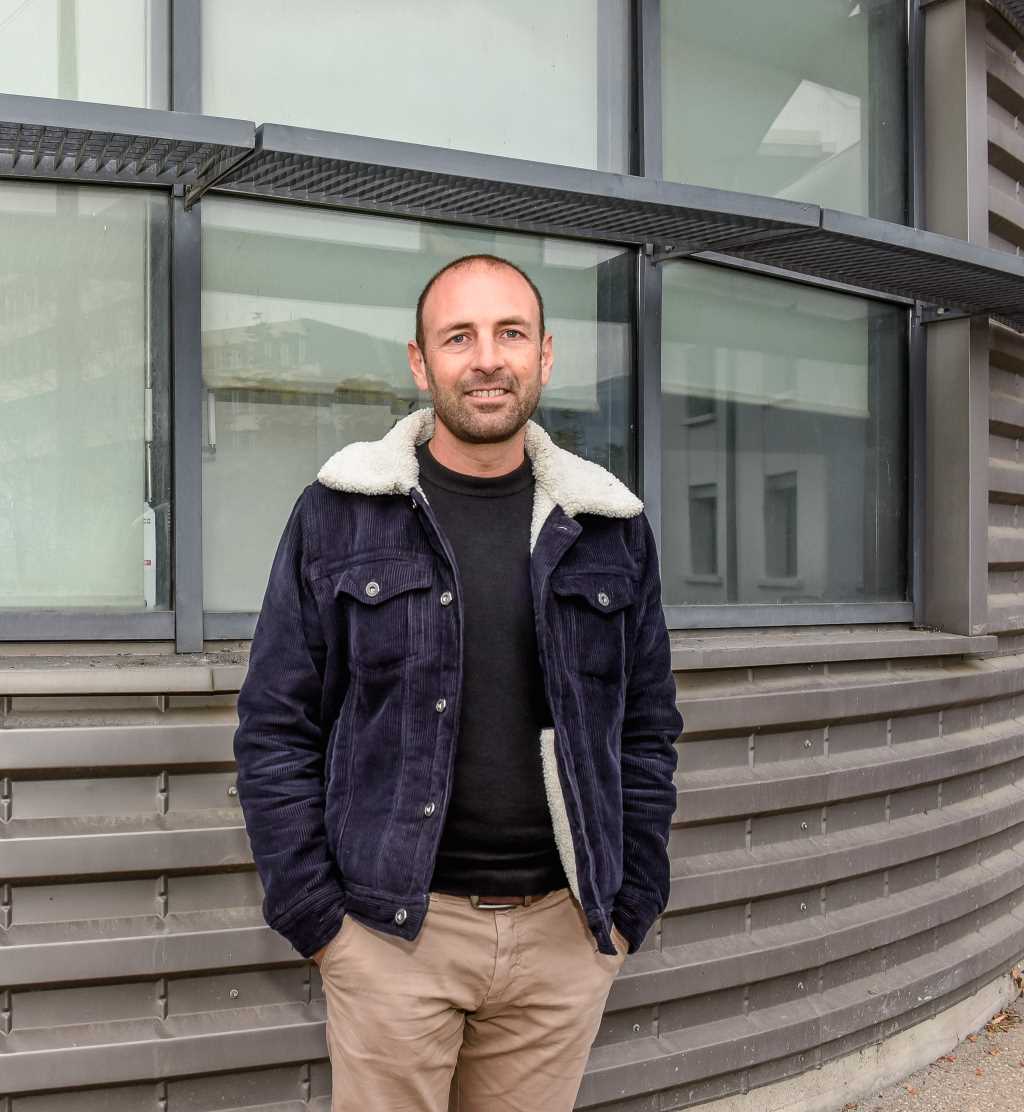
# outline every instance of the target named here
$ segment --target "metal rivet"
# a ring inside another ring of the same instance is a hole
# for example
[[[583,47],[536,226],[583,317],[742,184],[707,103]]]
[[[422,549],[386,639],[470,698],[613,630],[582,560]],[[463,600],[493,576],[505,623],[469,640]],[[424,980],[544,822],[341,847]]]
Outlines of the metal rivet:
[[[607,593],[600,591],[597,596],[597,601],[601,606],[606,607],[610,604],[610,599]]]
[[[803,743],[805,749],[810,749],[812,746],[812,741],[808,738]]]
[[[443,697],[437,700],[435,704],[435,710],[439,713],[443,712],[447,705],[446,699]]]
[[[804,984],[803,982],[799,982],[798,981],[797,986],[798,991],[803,991],[804,989]]]
[[[436,807],[435,803],[431,801],[424,806],[423,812],[425,816],[429,817],[433,815],[435,811]]]
[[[236,988],[231,988],[229,991],[229,996],[233,999],[238,998],[239,994],[239,990]]]
[[[453,600],[453,594],[449,591],[445,590],[440,597],[440,602],[442,606],[449,606]]]
[[[374,597],[379,594],[380,586],[377,581],[371,580],[365,585],[365,592],[367,596]]]
[[[801,823],[801,830],[806,831],[809,829],[809,825],[806,821]]]
[[[396,911],[394,917],[395,924],[401,925],[406,921],[408,914],[406,909],[401,908]]]
[[[802,913],[807,911],[807,904],[802,902],[800,905],[800,909]]]
[[[634,1033],[640,1033],[641,1027],[639,1023],[635,1023],[632,1028]]]
[[[236,785],[232,784],[233,785],[228,786],[227,791],[228,796],[234,797],[238,795],[238,790]]]

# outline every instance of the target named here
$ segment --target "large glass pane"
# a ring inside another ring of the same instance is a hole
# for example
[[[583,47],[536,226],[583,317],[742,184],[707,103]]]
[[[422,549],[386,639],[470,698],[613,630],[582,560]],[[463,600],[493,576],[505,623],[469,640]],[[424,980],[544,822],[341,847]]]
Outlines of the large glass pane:
[[[463,254],[482,252],[505,256],[529,272],[544,297],[547,329],[554,335],[555,367],[536,417],[561,445],[607,467],[632,482],[633,442],[629,297],[632,255],[616,248],[207,196],[203,202],[204,594],[207,611],[253,611],[259,609],[276,543],[293,500],[331,454],[346,443],[382,436],[398,418],[430,401],[415,389],[406,361],[406,342],[413,337],[415,302],[424,283],[441,265]]]
[[[288,6],[275,0],[204,0],[202,7],[203,112],[598,169],[627,170],[629,10],[628,0],[517,0],[512,4],[499,0],[387,0],[308,0]]]
[[[115,188],[0,182],[0,483],[0,607],[113,607],[136,610],[168,607],[170,589],[168,398],[166,354],[168,202],[165,196]]]
[[[167,0],[0,0],[0,92],[143,107],[166,108],[168,104]]]
[[[664,266],[662,390],[663,394],[663,593],[666,604],[762,604],[901,601],[906,598],[907,440],[905,309],[695,262]]]
[[[905,220],[905,4],[886,0],[691,0],[661,0],[664,177],[672,180],[804,201],[899,222]]]

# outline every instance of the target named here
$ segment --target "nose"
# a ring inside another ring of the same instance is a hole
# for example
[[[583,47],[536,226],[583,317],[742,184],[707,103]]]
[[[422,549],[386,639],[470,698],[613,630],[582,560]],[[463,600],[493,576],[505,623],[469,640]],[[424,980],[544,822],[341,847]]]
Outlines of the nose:
[[[474,353],[474,370],[486,374],[491,374],[501,369],[503,365],[500,348],[492,336],[481,334]]]

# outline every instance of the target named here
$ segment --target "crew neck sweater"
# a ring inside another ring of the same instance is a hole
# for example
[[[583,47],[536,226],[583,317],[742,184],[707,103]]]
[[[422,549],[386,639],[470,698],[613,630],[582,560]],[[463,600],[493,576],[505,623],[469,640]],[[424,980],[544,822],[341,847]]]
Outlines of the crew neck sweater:
[[[555,842],[543,779],[539,734],[550,722],[539,659],[531,591],[529,541],[534,485],[530,460],[505,475],[483,478],[454,471],[437,462],[425,442],[417,448],[420,484],[455,557],[463,598],[463,682],[452,787],[430,888],[441,892],[497,896],[537,894],[567,885]]]

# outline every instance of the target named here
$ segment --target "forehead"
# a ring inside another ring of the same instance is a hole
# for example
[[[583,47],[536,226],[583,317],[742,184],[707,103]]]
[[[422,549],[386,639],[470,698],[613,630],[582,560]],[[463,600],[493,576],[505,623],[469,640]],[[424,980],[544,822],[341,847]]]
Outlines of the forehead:
[[[539,316],[537,300],[527,281],[511,267],[477,263],[455,268],[445,273],[434,283],[423,305],[424,327],[443,327],[450,322],[497,320],[517,315],[538,322]]]

